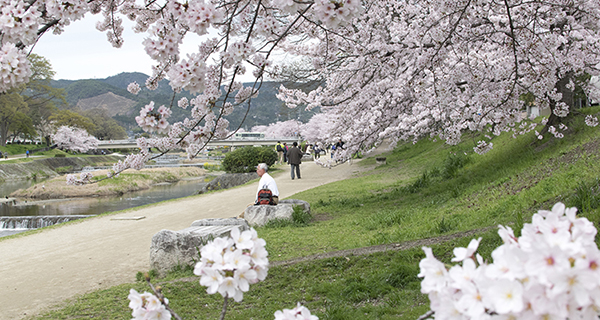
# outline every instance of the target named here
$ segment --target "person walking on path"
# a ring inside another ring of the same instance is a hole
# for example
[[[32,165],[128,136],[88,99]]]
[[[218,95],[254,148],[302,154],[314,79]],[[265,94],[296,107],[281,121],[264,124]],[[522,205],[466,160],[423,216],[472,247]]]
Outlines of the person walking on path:
[[[287,143],[283,143],[283,161],[287,163],[288,161],[287,155],[288,153],[288,148]]]
[[[284,145],[280,142],[282,141],[278,141],[276,147],[276,151],[278,155],[278,163],[280,166],[283,162],[284,158]]]
[[[288,162],[291,166],[291,178],[293,181],[295,177],[294,173],[294,169],[296,172],[296,176],[297,174],[298,179],[301,179],[300,168],[301,161],[303,154],[301,150],[297,147],[297,142],[293,142],[293,146],[289,149],[287,154],[288,160]]]

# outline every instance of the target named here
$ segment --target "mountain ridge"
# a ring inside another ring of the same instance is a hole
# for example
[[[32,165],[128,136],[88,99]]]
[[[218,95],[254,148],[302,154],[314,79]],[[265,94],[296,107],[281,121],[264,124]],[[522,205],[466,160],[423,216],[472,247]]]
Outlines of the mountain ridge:
[[[171,122],[181,121],[192,114],[190,109],[185,110],[177,106],[176,102],[183,97],[192,99],[193,95],[185,91],[176,94],[173,101],[173,91],[166,79],[161,80],[156,90],[152,91],[143,86],[149,75],[137,72],[124,72],[113,76],[101,79],[62,80],[52,80],[51,85],[56,88],[61,88],[65,90],[67,103],[69,109],[89,110],[98,108],[103,109],[123,126],[130,129],[137,126],[134,118],[139,114],[139,110],[152,101],[158,106],[163,105],[169,105],[173,102]],[[279,86],[285,82],[269,81],[264,81],[258,95],[251,100],[249,114],[244,121],[242,128],[248,130],[257,125],[268,125],[275,122],[296,119],[305,123],[320,109],[308,111],[299,108],[291,109],[286,107],[284,103],[276,98]],[[230,123],[231,127],[239,127],[246,113],[247,103],[242,107],[236,107],[233,113],[225,117]],[[127,91],[127,86],[135,80],[142,88],[138,94],[134,95]],[[252,85],[252,83],[245,83],[245,85]]]

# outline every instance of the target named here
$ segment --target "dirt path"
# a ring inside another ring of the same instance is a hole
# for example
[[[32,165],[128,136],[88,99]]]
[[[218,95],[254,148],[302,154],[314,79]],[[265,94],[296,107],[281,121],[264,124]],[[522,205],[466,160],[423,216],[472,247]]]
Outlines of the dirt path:
[[[247,186],[155,205],[141,209],[81,221],[22,237],[0,241],[0,299],[2,303],[0,319],[20,319],[28,315],[37,314],[74,296],[128,282],[134,282],[137,271],[149,271],[149,249],[152,236],[162,229],[180,230],[190,226],[193,221],[206,218],[223,218],[237,216],[254,198],[257,186],[253,184]],[[360,166],[344,164],[329,169],[323,168],[311,162],[301,164],[302,179],[291,180],[287,165],[282,173],[275,176],[280,192],[280,198],[288,198],[298,192],[350,177],[360,170]],[[114,220],[120,218],[141,217],[146,217],[139,220]]]

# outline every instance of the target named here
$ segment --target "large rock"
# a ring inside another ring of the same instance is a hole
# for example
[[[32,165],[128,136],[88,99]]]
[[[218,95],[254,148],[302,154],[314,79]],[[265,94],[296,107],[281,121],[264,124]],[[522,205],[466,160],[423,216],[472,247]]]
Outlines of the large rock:
[[[301,200],[291,199],[280,200],[279,205],[257,205],[246,207],[244,214],[244,218],[250,226],[262,226],[273,220],[287,220],[292,221],[293,210],[294,206],[301,206],[305,212],[310,213],[310,206],[308,202]]]
[[[191,227],[178,231],[162,230],[153,236],[150,251],[150,264],[152,269],[156,269],[161,277],[177,266],[193,266],[200,258],[199,251],[201,247],[210,241],[219,237],[228,236],[232,228],[237,226],[241,231],[249,229],[248,223],[243,219],[231,218],[225,219],[206,219],[194,221]]]
[[[252,180],[258,178],[256,171],[251,173],[242,173],[226,174],[222,174],[203,186],[198,192],[200,194],[215,190],[226,189],[240,185]]]

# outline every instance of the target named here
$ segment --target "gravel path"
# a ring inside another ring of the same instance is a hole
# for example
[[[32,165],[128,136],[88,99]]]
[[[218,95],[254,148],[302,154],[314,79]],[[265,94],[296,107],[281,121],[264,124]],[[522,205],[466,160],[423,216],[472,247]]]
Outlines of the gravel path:
[[[169,202],[116,214],[93,218],[47,230],[31,235],[0,241],[0,299],[2,303],[0,319],[21,319],[26,316],[38,314],[68,299],[78,295],[128,282],[134,282],[136,272],[149,270],[149,250],[152,236],[162,229],[180,230],[190,226],[193,221],[206,218],[225,218],[239,215],[249,203],[253,202],[256,189],[256,184]],[[274,177],[280,191],[280,198],[288,198],[298,192],[350,177],[361,169],[355,165],[344,164],[328,169],[307,161],[301,165],[302,179],[290,180],[289,167],[285,166],[284,171]],[[142,216],[146,218],[138,220],[117,220]]]

